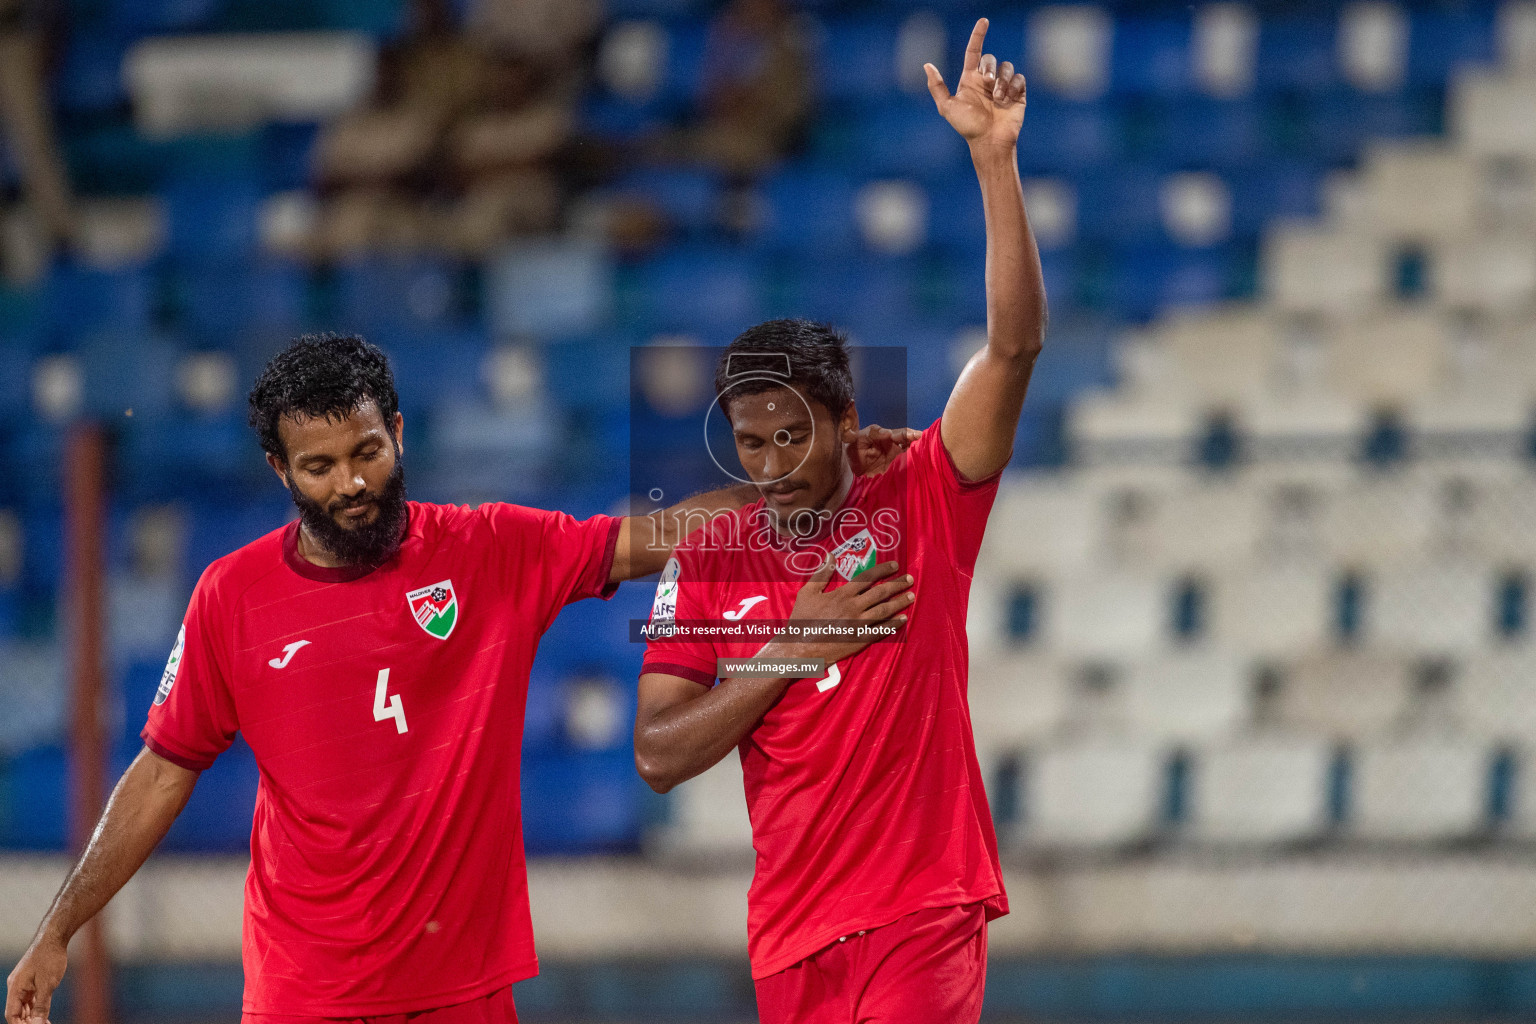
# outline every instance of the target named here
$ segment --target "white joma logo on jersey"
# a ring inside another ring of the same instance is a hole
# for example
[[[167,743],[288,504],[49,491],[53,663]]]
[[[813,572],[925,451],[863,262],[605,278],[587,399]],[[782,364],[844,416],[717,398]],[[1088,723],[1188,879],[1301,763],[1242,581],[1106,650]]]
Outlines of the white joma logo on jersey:
[[[765,596],[759,595],[743,599],[736,610],[729,610],[722,613],[725,619],[731,621],[740,621],[754,605],[767,599]]]
[[[296,652],[312,642],[306,640],[301,640],[286,645],[283,649],[283,655],[279,658],[271,659],[267,664],[276,669],[282,669],[286,667]]]

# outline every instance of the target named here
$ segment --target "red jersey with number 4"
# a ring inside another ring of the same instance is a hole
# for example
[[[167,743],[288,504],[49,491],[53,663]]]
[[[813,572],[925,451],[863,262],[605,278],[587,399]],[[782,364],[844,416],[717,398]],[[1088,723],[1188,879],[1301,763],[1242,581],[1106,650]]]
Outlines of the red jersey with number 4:
[[[339,1017],[402,1013],[465,1002],[537,973],[521,829],[519,767],[528,679],[538,640],[564,604],[579,598],[613,594],[608,581],[620,520],[603,516],[580,522],[565,514],[496,503],[473,508],[410,503],[408,532],[396,557],[372,571],[319,568],[298,555],[296,522],[212,563],[199,582],[143,733],[150,750],[189,769],[206,769],[240,732],[253,750],[260,772],[243,917],[244,1012]]]
[[[1008,911],[995,837],[975,751],[967,700],[966,610],[972,573],[998,480],[963,481],[942,444],[935,422],[884,475],[854,480],[848,498],[817,539],[788,545],[766,525],[760,501],[687,537],[663,575],[652,615],[652,629],[672,621],[672,639],[651,639],[642,669],[712,685],[718,658],[750,658],[791,614],[799,588],[830,552],[835,560],[834,587],[878,563],[893,560],[916,578],[910,621],[900,633],[832,666],[824,678],[796,680],[739,748],[757,859],[749,900],[749,946],[755,979],[775,974],[851,932],[880,927],[916,910],[985,902],[989,918]]]

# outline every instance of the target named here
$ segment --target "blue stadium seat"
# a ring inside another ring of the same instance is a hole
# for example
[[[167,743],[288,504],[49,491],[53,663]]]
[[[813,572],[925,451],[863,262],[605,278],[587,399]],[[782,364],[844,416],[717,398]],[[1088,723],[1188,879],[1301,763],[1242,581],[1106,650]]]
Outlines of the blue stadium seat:
[[[200,177],[180,179],[171,183],[164,194],[169,220],[169,249],[174,256],[190,259],[216,257],[227,259],[240,256],[254,249],[257,239],[257,223],[261,194],[255,182],[239,179]]]
[[[250,837],[259,775],[254,755],[243,739],[238,738],[209,768],[202,772],[190,799],[168,832],[161,848],[168,851],[206,853],[237,853],[249,848]]]
[[[489,347],[486,339],[477,331],[423,331],[379,330],[366,335],[389,355],[403,412],[418,414],[441,402],[456,399],[480,399],[485,393],[484,366]]]
[[[81,31],[70,34],[54,82],[54,95],[61,109],[67,112],[80,113],[109,111],[125,106],[128,98],[121,71],[123,58],[131,41],[116,33]]]
[[[849,250],[857,246],[858,236],[854,215],[855,183],[846,171],[790,169],[772,178],[762,188],[764,222],[756,240],[772,248],[820,252]]]
[[[663,128],[668,111],[662,103],[654,102],[637,104],[621,98],[599,95],[587,97],[582,104],[580,118],[583,130],[594,136],[619,142],[636,141]]]
[[[1105,296],[1107,308],[1130,320],[1143,321],[1160,311],[1183,306],[1207,305],[1236,296],[1242,276],[1241,249],[1233,247],[1213,247],[1206,249],[1193,249],[1157,243],[1121,249],[1111,258]]]
[[[784,289],[770,313],[776,316],[794,316],[833,323],[873,339],[891,326],[908,326],[922,317],[922,290],[925,266],[914,258],[866,256],[856,260],[816,255],[803,259],[788,268]]]
[[[310,185],[312,154],[319,127],[314,124],[267,124],[260,132],[260,146],[264,188],[273,191],[300,189]]]
[[[862,169],[872,174],[943,178],[963,171],[969,166],[964,140],[937,112],[930,98],[925,96],[888,103],[858,118],[855,133]]]
[[[1038,360],[1030,382],[1029,404],[1061,405],[1088,389],[1109,387],[1113,382],[1113,355],[1116,325],[1104,318],[1065,315],[1053,317],[1045,347]]]
[[[302,266],[277,260],[248,260],[236,262],[208,260],[181,263],[176,269],[180,328],[197,343],[219,342],[253,332],[296,333],[307,318],[309,276]]]
[[[31,408],[31,348],[7,342],[0,344],[0,426],[25,416]]]
[[[1060,100],[1047,96],[1032,96],[1020,142],[1020,168],[1028,173],[1051,173],[1063,171],[1078,171],[1118,159],[1125,144],[1121,110],[1109,102],[1089,103]]]
[[[1232,196],[1233,230],[1238,237],[1254,237],[1260,235],[1271,220],[1280,217],[1316,217],[1322,214],[1322,191],[1325,169],[1315,164],[1293,161],[1278,161],[1231,174],[1228,178]]]
[[[140,743],[140,735],[160,684],[166,662],[162,660],[133,662],[124,669],[118,681],[120,702],[124,710],[115,745],[120,749],[131,749]],[[169,647],[166,652],[167,659],[170,653]]]
[[[290,496],[261,461],[261,452],[251,436],[244,458],[256,464],[269,475],[270,489],[255,497],[242,499],[231,497],[214,498],[206,491],[183,503],[187,511],[187,540],[184,564],[190,580],[195,580],[212,562],[284,525],[294,513]]]
[[[942,315],[942,322],[954,326],[959,324],[984,322],[986,308],[985,285],[985,251],[976,244],[947,251],[941,276],[941,286],[947,306]],[[1043,275],[1047,294],[1053,313],[1065,312],[1081,302],[1084,285],[1081,279],[1085,273],[1084,246],[1075,246],[1049,250],[1041,254]]]
[[[704,169],[684,168],[653,169],[634,170],[612,186],[614,193],[640,198],[656,206],[678,230],[690,235],[703,235],[714,223],[721,198],[722,184],[717,174]]]
[[[632,750],[626,749],[600,753],[526,753],[522,767],[523,819],[525,847],[530,855],[611,852],[631,852],[638,849],[645,787],[635,771]]]
[[[661,18],[680,17],[701,13],[710,6],[702,0],[610,0],[605,6],[607,15],[614,20],[630,18]]]
[[[668,41],[666,64],[660,86],[658,100],[676,108],[691,107],[699,97],[704,84],[706,45],[706,26],[701,22],[684,21],[667,25]]]
[[[763,306],[761,272],[755,260],[733,249],[702,246],[678,249],[647,261],[636,270],[636,281],[640,290],[643,321],[659,331],[701,332],[707,339],[734,334],[760,318]]]
[[[1443,131],[1443,92],[1437,89],[1408,90],[1401,95],[1371,96],[1347,90],[1340,90],[1313,97],[1305,106],[1298,156],[1323,162],[1338,163],[1356,159],[1368,141],[1434,134]]]
[[[150,332],[158,299],[158,284],[152,272],[142,268],[102,271],[65,266],[57,269],[47,280],[45,287],[45,308],[56,331],[67,337],[77,337],[99,331],[111,331],[129,335],[142,335]]]
[[[1145,156],[1169,167],[1211,167],[1220,168],[1246,166],[1260,161],[1269,149],[1265,107],[1255,100],[1221,100],[1204,97],[1189,97],[1181,100],[1161,102],[1150,113],[1150,137]]]
[[[1497,43],[1491,9],[1478,5],[1461,5],[1452,12],[1432,10],[1413,11],[1411,21],[1408,66],[1408,83],[1414,86],[1444,86],[1457,70],[1469,65],[1490,65],[1497,59]]]
[[[191,498],[212,490],[234,489],[238,494],[265,483],[270,472],[262,463],[259,450],[239,411],[216,417],[171,416],[155,420],[136,418],[123,421],[117,453],[121,470],[120,486],[125,495],[136,500],[153,500],[156,496]]]
[[[111,0],[111,19],[114,25],[125,32],[135,35],[175,31],[186,31],[207,27],[213,23],[222,5],[221,0]]]
[[[86,409],[109,422],[123,420],[128,410],[141,422],[167,415],[171,410],[175,369],[180,353],[179,346],[167,340],[110,334],[93,336],[78,352],[84,379]]]
[[[463,322],[463,268],[444,260],[427,258],[375,257],[347,263],[338,268],[336,276],[337,304],[337,328],[346,331],[404,330],[417,332],[450,329]]]
[[[1090,172],[1077,179],[1078,209],[1077,221],[1078,235],[1083,241],[1106,241],[1121,244],[1134,244],[1159,238],[1163,234],[1160,198],[1161,176],[1156,169],[1144,166],[1122,165],[1110,170]]]
[[[1256,62],[1257,87],[1265,91],[1321,92],[1337,86],[1341,80],[1337,46],[1335,20],[1291,15],[1264,20],[1261,24]]]
[[[841,17],[828,20],[817,57],[819,95],[833,101],[856,100],[886,101],[897,91],[895,60],[897,28],[890,17],[870,18]]]
[[[385,38],[393,38],[399,36],[406,26],[409,6],[406,0],[321,0],[324,24],[326,28],[353,30]]]
[[[0,764],[0,848],[57,851],[65,848],[68,836],[67,762],[63,750],[52,745],[26,751]]]
[[[1181,96],[1188,94],[1196,87],[1191,50],[1191,26],[1187,19],[1167,17],[1128,17],[1117,19],[1114,29],[1110,86],[1117,92],[1136,95]]]
[[[578,339],[547,345],[542,350],[548,387],[561,407],[568,410],[601,410],[614,409],[627,414],[627,397],[630,391],[630,351],[635,339],[617,335],[585,339]]]

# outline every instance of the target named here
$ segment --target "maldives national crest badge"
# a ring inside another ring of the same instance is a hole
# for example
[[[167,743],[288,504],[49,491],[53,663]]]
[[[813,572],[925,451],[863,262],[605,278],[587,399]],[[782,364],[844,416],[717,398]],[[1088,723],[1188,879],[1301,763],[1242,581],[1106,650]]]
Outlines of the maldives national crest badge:
[[[436,639],[447,639],[456,625],[459,609],[457,597],[451,580],[446,580],[408,592],[406,597],[412,616],[425,632]]]
[[[830,554],[837,572],[846,580],[851,581],[857,576],[875,565],[879,555],[869,529],[864,529],[835,548]]]

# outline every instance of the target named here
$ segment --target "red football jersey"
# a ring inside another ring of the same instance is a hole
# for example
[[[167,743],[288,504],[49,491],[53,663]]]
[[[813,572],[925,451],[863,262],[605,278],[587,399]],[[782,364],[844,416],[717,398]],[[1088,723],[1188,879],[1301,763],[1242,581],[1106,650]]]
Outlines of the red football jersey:
[[[892,557],[916,578],[910,621],[897,639],[878,642],[832,667],[824,678],[796,680],[739,748],[757,859],[749,900],[749,946],[755,979],[775,974],[850,932],[882,926],[918,909],[985,902],[991,918],[1007,912],[996,840],[975,751],[967,700],[966,611],[972,572],[998,481],[964,482],[944,448],[935,422],[884,475],[856,479],[846,501],[817,539],[788,544],[763,522],[761,500],[692,534],[678,547],[659,587],[651,625],[671,619],[677,635],[649,643],[643,669],[714,684],[717,658],[751,657],[791,613],[798,590],[830,551],[835,554],[834,585]]]
[[[412,503],[406,537],[396,557],[374,571],[320,568],[298,555],[296,522],[213,562],[200,579],[142,736],[152,751],[189,769],[206,769],[240,732],[253,751],[260,771],[243,916],[244,1012],[349,1017],[402,1013],[464,1002],[537,973],[521,830],[520,751],[529,673],[539,639],[563,605],[577,598],[612,595],[609,575],[621,520],[603,515],[579,522],[568,515],[503,504],[470,508]]]

